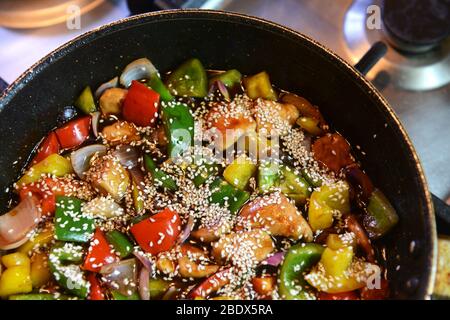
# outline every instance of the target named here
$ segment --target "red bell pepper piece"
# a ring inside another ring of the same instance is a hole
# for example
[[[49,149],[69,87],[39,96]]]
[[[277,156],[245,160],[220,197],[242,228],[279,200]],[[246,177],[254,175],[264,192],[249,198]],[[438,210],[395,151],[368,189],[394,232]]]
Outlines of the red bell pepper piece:
[[[167,208],[162,211],[134,225],[129,229],[138,243],[143,250],[153,255],[169,250],[175,243],[181,230],[181,221],[178,213],[174,212]]]
[[[88,282],[89,280],[90,285],[90,289],[89,293],[88,300],[105,300],[105,296],[102,289],[99,281],[97,278],[95,273],[90,273],[87,277]]]
[[[100,229],[96,229],[93,237],[91,240],[90,246],[83,265],[83,269],[94,272],[99,272],[103,266],[117,261],[118,257],[113,251],[108,242],[104,234]]]
[[[133,81],[124,100],[122,112],[124,119],[133,123],[139,126],[149,126],[155,124],[158,113],[158,108],[160,95],[143,84],[137,81]]]
[[[25,198],[30,194],[39,198],[41,210],[43,215],[53,215],[55,211],[56,207],[56,195],[64,195],[64,189],[62,183],[59,179],[51,178],[44,178],[35,183],[33,183],[26,185],[20,189],[19,194],[22,201]]]
[[[365,287],[361,289],[361,299],[366,300],[383,300],[388,298],[389,294],[389,284],[387,280],[385,279],[381,279],[380,282],[380,288],[376,288],[370,289],[366,287]]]
[[[229,278],[230,268],[217,272],[212,275],[196,287],[189,293],[188,297],[192,299],[199,297],[204,298],[208,296],[212,293],[218,290],[222,287],[226,285],[230,282],[230,276]]]
[[[33,165],[43,160],[52,154],[58,153],[60,149],[60,145],[57,138],[56,134],[52,131],[42,142],[39,147],[37,151],[37,153],[32,162]]]
[[[359,298],[358,294],[354,291],[350,291],[348,292],[336,293],[330,294],[332,293],[320,292],[319,292],[318,296],[318,300],[359,300]]]
[[[69,122],[62,127],[55,130],[57,137],[62,148],[74,148],[80,145],[88,138],[90,129],[91,118],[90,116],[86,116],[81,118],[73,120]]]

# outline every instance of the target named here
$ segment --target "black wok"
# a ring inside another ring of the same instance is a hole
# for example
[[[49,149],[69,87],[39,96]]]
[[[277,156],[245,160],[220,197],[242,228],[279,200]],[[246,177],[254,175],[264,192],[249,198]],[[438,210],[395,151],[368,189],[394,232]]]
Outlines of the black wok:
[[[167,11],[131,17],[94,30],[64,45],[37,63],[9,87],[0,100],[0,191],[4,189],[16,179],[36,143],[55,126],[58,115],[64,107],[71,104],[76,96],[86,84],[98,84],[117,75],[125,65],[136,58],[148,56],[161,71],[169,70],[189,57],[197,57],[210,69],[225,69],[236,68],[247,75],[263,70],[268,71],[274,84],[281,88],[300,94],[319,106],[327,120],[354,145],[359,145],[364,152],[356,155],[376,185],[382,189],[394,205],[400,216],[400,223],[379,245],[385,249],[386,262],[393,298],[406,299],[422,299],[430,297],[434,281],[436,252],[436,230],[432,202],[418,157],[404,129],[384,98],[357,70],[318,43],[290,29],[256,18],[236,14],[207,11]],[[6,209],[8,195],[2,192],[2,209]]]

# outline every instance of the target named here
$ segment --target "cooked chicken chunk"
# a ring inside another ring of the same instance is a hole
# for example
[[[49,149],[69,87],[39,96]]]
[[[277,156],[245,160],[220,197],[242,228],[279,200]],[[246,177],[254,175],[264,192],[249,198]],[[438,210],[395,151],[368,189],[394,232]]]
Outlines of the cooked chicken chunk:
[[[300,114],[298,110],[294,105],[286,103],[281,103],[269,100],[257,99],[255,102],[253,109],[254,116],[256,120],[258,133],[259,132],[266,134],[270,134],[272,130],[278,135],[285,135],[295,123]]]
[[[275,236],[282,236],[297,239],[303,239],[307,241],[312,241],[313,237],[312,231],[308,223],[294,205],[280,192],[276,192],[269,195],[259,197],[245,205],[241,211],[237,227],[238,229],[247,228],[263,228],[271,234]]]
[[[243,97],[234,99],[231,103],[217,103],[212,106],[205,118],[207,129],[213,129],[214,139],[216,145],[220,150],[224,150],[231,146],[241,137],[245,135],[254,133],[256,128],[256,123],[251,115],[250,109],[252,105],[252,101]]]
[[[120,201],[125,195],[130,182],[129,175],[127,171],[119,162],[116,158],[111,155],[107,155],[102,157],[96,157],[91,160],[91,166],[86,175],[86,180],[91,183],[94,188],[104,195],[109,195],[116,201]]]
[[[134,141],[140,140],[140,136],[139,133],[134,125],[128,122],[124,121],[118,121],[103,128],[101,135],[108,143],[112,145],[122,144],[128,144]]]
[[[128,92],[128,90],[120,88],[110,88],[104,92],[101,96],[99,100],[100,107],[102,114],[106,115],[111,114],[117,115],[121,113],[122,107],[123,102]]]
[[[230,261],[234,264],[239,264],[241,259],[251,259],[256,262],[259,262],[265,259],[275,248],[272,239],[268,233],[260,229],[248,231],[238,231],[222,236],[220,240],[212,244],[212,254],[216,261],[223,263]]]

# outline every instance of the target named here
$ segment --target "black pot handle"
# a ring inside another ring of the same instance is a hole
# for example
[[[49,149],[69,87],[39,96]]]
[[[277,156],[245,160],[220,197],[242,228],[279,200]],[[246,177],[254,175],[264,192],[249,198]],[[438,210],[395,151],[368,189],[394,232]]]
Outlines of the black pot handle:
[[[384,42],[380,41],[376,42],[372,46],[364,55],[354,66],[358,71],[364,75],[366,75],[372,68],[387,52],[388,47],[387,46]]]
[[[8,83],[1,78],[0,79],[0,94],[8,87]]]
[[[372,45],[372,46],[362,58],[354,66],[358,71],[364,75],[368,73],[375,64],[386,54],[387,50],[387,46],[383,41],[378,41]],[[442,200],[433,194],[432,195],[435,212],[438,232],[439,234],[450,235],[450,206],[448,205]]]

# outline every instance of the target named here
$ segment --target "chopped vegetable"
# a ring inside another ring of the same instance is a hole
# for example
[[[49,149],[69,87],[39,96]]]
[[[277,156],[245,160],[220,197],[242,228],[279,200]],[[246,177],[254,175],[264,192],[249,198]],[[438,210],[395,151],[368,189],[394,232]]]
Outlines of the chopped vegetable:
[[[30,233],[37,225],[40,221],[41,213],[37,205],[37,199],[34,197],[26,197],[14,208],[7,213],[0,216],[0,250],[8,250],[16,248],[25,243],[30,238]]]
[[[334,216],[344,214],[350,212],[349,191],[349,187],[347,183],[343,182],[340,182],[332,185],[324,185],[312,193],[311,195],[308,212],[309,222],[313,231],[322,230],[331,227],[334,220]]]
[[[96,276],[96,275],[92,273],[87,276],[87,278],[90,284],[90,288],[88,298],[90,300],[105,300],[105,296],[100,285],[99,281]]]
[[[205,69],[201,63],[198,59],[190,59],[182,64],[181,66],[172,72],[166,82],[167,86],[172,94],[176,96],[182,96],[202,98],[207,95],[207,87],[208,81]]]
[[[55,238],[62,241],[85,242],[89,241],[94,231],[94,222],[92,218],[83,214],[81,209],[83,201],[74,197],[58,196],[57,199],[57,205],[55,215]]]
[[[243,82],[247,95],[252,99],[261,98],[269,100],[277,100],[277,95],[272,87],[269,77],[268,73],[264,71],[255,75],[243,78]]]
[[[393,228],[397,224],[399,219],[397,214],[395,210],[386,197],[379,189],[375,189],[370,197],[366,212],[363,218],[363,224],[368,234],[371,239],[376,239],[383,236]]]
[[[164,84],[160,78],[157,73],[153,73],[150,77],[146,84],[160,95],[161,101],[168,102],[174,100],[174,98]]]
[[[176,103],[174,104],[169,104],[163,108],[163,112],[162,119],[167,137],[169,142],[168,145],[168,155],[171,159],[181,155],[193,145],[194,137],[194,119],[187,105],[180,103]]]
[[[131,254],[133,249],[133,245],[126,235],[116,230],[113,230],[106,232],[105,236],[109,243],[113,246],[114,250],[115,253],[122,259],[127,257]]]
[[[99,272],[104,265],[110,264],[118,260],[118,258],[110,247],[110,246],[104,234],[101,230],[97,228],[90,242],[90,246],[87,254],[85,258],[84,263],[82,269],[94,272]]]
[[[261,193],[266,193],[272,190],[276,186],[278,185],[280,177],[280,171],[279,164],[275,162],[262,162],[258,167],[258,188]]]
[[[282,192],[291,199],[295,200],[296,204],[304,204],[311,194],[310,187],[309,183],[300,175],[296,173],[293,169],[287,166],[283,165],[281,168],[281,175],[282,177],[279,186]]]
[[[62,148],[69,149],[77,147],[83,143],[89,136],[91,121],[91,116],[86,116],[81,118],[73,120],[69,122],[62,127],[55,130],[57,137]]]
[[[144,157],[144,161],[147,171],[149,171],[152,177],[153,181],[157,186],[161,186],[166,189],[172,191],[176,191],[178,188],[174,179],[169,175],[163,171],[159,168],[157,166],[154,161],[149,155],[145,154]]]
[[[33,255],[31,259],[31,263],[30,276],[33,288],[40,288],[51,280],[51,273],[48,264],[48,254],[44,252],[38,252]]]
[[[29,255],[32,251],[44,246],[48,245],[54,238],[54,231],[51,229],[46,229],[41,232],[28,241],[18,248],[18,252],[20,252]]]
[[[160,95],[146,86],[145,84],[133,80],[123,103],[122,114],[125,120],[133,123],[139,126],[154,126],[155,123],[158,116],[159,102]]]
[[[79,96],[75,101],[74,105],[86,114],[89,114],[96,111],[96,107],[93,95],[90,87],[86,86],[83,90]]]
[[[26,171],[24,175],[18,180],[17,185],[19,188],[26,184],[38,181],[42,176],[47,174],[54,175],[60,177],[73,172],[71,161],[57,154],[53,154],[36,164]]]
[[[305,131],[310,134],[314,136],[318,136],[322,134],[323,132],[319,125],[319,120],[311,117],[301,117],[297,119],[296,123]]]
[[[323,252],[324,248],[317,244],[309,243],[307,244],[298,244],[291,247],[286,255],[281,267],[279,278],[279,293],[282,298],[289,300],[300,300],[309,299],[312,294],[308,289],[307,283],[303,277],[303,274],[315,264],[319,261]]]
[[[226,167],[223,173],[223,176],[228,183],[241,190],[245,189],[250,179],[254,174],[257,168],[255,164],[248,158],[244,155],[240,155],[242,156],[237,157],[233,162]]]
[[[42,141],[37,150],[36,155],[33,159],[32,163],[33,165],[38,163],[47,158],[49,155],[58,153],[60,149],[60,145],[57,138],[57,137],[54,131],[50,132],[48,136]]]
[[[83,250],[82,246],[69,243],[55,245],[51,250],[49,256],[49,266],[55,280],[70,293],[75,295],[80,298],[86,298],[89,292],[90,284],[86,279],[84,279],[82,271],[79,265],[82,261]]]
[[[228,204],[228,207],[231,213],[237,213],[248,199],[250,198],[250,194],[248,192],[237,189],[232,186],[225,181],[219,178],[217,179],[210,185],[211,195],[209,199],[210,202],[222,205]]]
[[[230,69],[232,70],[229,70],[214,76],[210,78],[209,83],[210,85],[216,81],[221,81],[226,87],[231,88],[240,84],[242,76],[240,72],[239,71],[235,69]]]
[[[143,250],[153,255],[169,250],[175,243],[178,236],[181,230],[181,223],[179,215],[167,208],[162,211],[140,222],[133,225],[130,229],[131,232],[138,243]]]

